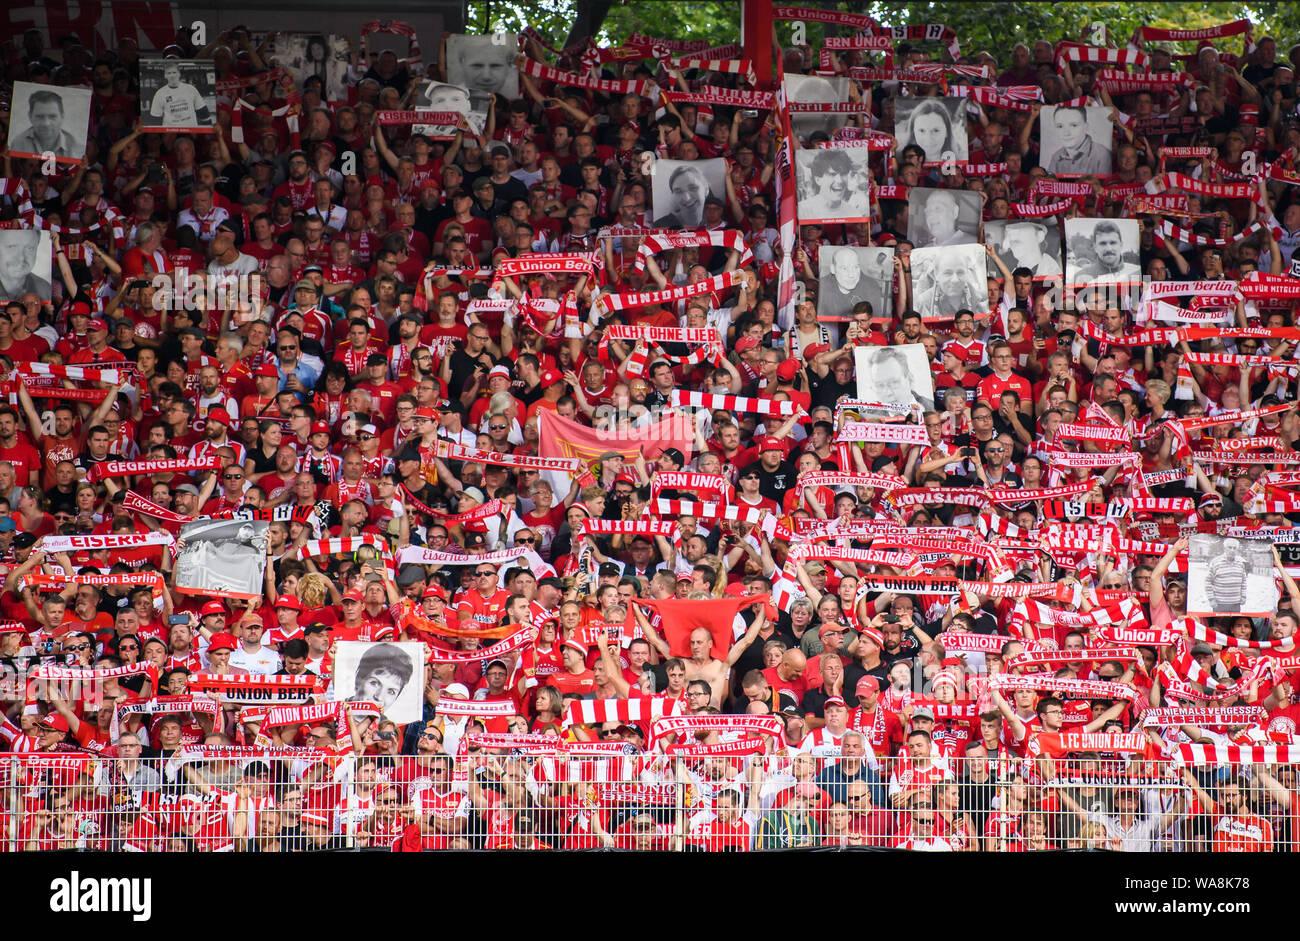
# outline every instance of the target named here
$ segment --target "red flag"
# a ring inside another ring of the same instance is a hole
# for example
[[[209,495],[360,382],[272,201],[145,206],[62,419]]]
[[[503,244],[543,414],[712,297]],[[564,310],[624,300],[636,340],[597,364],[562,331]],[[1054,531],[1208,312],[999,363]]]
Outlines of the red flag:
[[[549,410],[540,410],[539,414],[539,456],[551,458],[579,458],[588,464],[597,461],[603,453],[612,451],[621,454],[629,464],[642,452],[648,460],[656,457],[666,448],[677,448],[687,460],[691,457],[694,434],[692,422],[681,413],[672,412],[655,424],[618,434],[597,430],[562,417]]]
[[[708,630],[713,639],[711,657],[724,659],[734,640],[732,624],[738,611],[753,604],[767,601],[770,595],[755,595],[738,598],[641,600],[633,599],[633,604],[658,612],[661,618],[659,631],[668,645],[673,656],[687,658],[691,657],[690,636],[697,627]],[[628,626],[635,623],[633,613],[629,609]]]

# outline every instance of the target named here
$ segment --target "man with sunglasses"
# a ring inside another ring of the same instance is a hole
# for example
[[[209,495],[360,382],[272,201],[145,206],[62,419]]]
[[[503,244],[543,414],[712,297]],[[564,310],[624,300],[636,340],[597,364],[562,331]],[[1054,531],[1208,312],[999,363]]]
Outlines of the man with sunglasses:
[[[456,605],[458,617],[463,627],[488,628],[498,626],[511,594],[498,585],[499,575],[495,567],[486,562],[474,566],[472,587],[461,596]]]
[[[316,370],[302,360],[301,355],[302,334],[291,328],[283,328],[278,331],[274,350],[276,355],[280,377],[279,389],[295,392],[301,402],[306,403],[311,390],[316,386],[319,376]],[[300,282],[299,289],[305,284],[310,286],[310,282]]]

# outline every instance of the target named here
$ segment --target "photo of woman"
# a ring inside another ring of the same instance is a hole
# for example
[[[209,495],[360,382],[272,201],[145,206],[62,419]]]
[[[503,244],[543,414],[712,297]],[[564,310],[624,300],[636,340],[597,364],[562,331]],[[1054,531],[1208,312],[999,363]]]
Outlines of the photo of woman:
[[[930,98],[914,99],[902,98],[895,101],[896,140],[899,153],[913,143],[925,152],[925,166],[939,166],[948,161],[964,162],[969,158],[968,141],[964,114],[965,100],[956,98]]]

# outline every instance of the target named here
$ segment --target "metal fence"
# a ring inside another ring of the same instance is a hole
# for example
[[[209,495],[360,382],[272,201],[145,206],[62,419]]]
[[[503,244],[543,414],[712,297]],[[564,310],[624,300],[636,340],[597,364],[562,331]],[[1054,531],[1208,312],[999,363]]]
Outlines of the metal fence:
[[[619,849],[685,851],[733,851],[839,847],[1006,852],[1055,850],[1291,852],[1300,840],[1295,765],[1176,768],[1169,764],[1096,758],[1055,762],[1047,779],[1040,764],[1013,759],[862,759],[796,755],[692,760],[640,754],[585,759],[556,753],[405,756],[352,758],[308,752],[270,754],[232,748],[230,757],[188,756],[136,761],[74,753],[0,755],[0,843],[6,851],[64,850],[182,852],[360,850]]]

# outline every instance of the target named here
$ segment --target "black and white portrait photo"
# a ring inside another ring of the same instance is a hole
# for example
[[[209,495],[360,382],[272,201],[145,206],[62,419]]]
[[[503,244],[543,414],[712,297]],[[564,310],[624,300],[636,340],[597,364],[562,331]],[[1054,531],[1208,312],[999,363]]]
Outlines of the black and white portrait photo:
[[[656,160],[653,165],[652,184],[653,226],[680,229],[702,228],[705,200],[712,196],[725,202],[725,161],[722,157],[713,159],[688,161],[665,159]]]
[[[1008,269],[1014,272],[1018,268],[1028,268],[1036,280],[1062,276],[1061,240],[1059,226],[1054,222],[1049,223],[1037,220],[993,220],[984,223],[984,243],[991,246]],[[987,271],[990,277],[1001,275],[990,258]]]
[[[984,194],[976,191],[970,191],[913,187],[907,196],[909,205],[907,235],[916,248],[963,245],[978,243]]]
[[[966,120],[967,100],[958,98],[898,98],[894,99],[895,131],[898,153],[913,143],[925,152],[925,165],[940,165],[947,161],[966,162],[969,154]]]
[[[30,229],[0,229],[0,301],[18,300],[28,293],[33,293],[43,301],[51,301],[52,243],[50,232],[44,230]]]
[[[348,702],[376,702],[385,717],[400,724],[421,720],[424,679],[424,647],[421,643],[405,642],[401,643],[340,641],[335,649],[333,701]]]
[[[516,34],[478,35],[452,34],[446,40],[446,76],[449,83],[468,87],[473,104],[472,110],[487,113],[490,97],[496,93],[512,99],[519,97],[519,78],[515,60],[518,53],[518,38]]]
[[[1106,175],[1112,173],[1112,128],[1109,109],[1104,107],[1074,106],[1045,106],[1040,111],[1039,124],[1042,158],[1039,165],[1050,174],[1061,177],[1073,177],[1091,175]]]
[[[787,75],[784,84],[788,101],[792,103],[823,104],[841,104],[850,101],[851,79],[839,76]],[[821,131],[829,136],[847,123],[848,115],[843,113],[810,113],[791,115],[791,126],[794,133],[804,140]]]
[[[1189,548],[1187,611],[1189,615],[1203,617],[1229,615],[1237,615],[1270,617],[1276,613],[1279,595],[1274,576],[1274,561],[1271,544],[1266,540],[1251,540],[1205,534],[1195,534],[1190,537]]]
[[[440,112],[455,112],[465,116],[472,133],[481,134],[486,124],[487,113],[473,111],[469,90],[463,86],[433,81],[429,81],[418,95],[416,101],[416,110]],[[413,125],[412,134],[422,134],[435,139],[453,139],[458,128],[448,125]]]
[[[868,402],[919,406],[924,412],[934,409],[934,392],[933,379],[924,345],[917,343],[889,347],[859,346],[854,349],[855,366],[859,399]]]
[[[986,255],[983,245],[974,244],[946,247],[915,248],[911,254],[912,274],[913,308],[926,320],[940,320],[952,318],[958,310],[966,309],[978,314],[986,312],[988,301],[986,270]]]
[[[890,316],[893,287],[893,247],[822,246],[818,254],[819,271],[817,303],[818,318],[848,317],[856,303],[866,301],[872,304],[872,316]]]
[[[177,542],[176,589],[185,593],[252,599],[261,597],[264,587],[268,521],[199,519],[182,525]]]
[[[141,109],[141,129],[147,131],[178,132],[213,132],[216,124],[215,72],[211,60],[142,59],[140,63]]]
[[[799,223],[863,221],[870,218],[870,202],[868,160],[871,153],[865,148],[830,147],[826,148],[802,148],[795,150],[797,212]]]
[[[12,95],[8,145],[11,156],[41,158],[48,154],[65,163],[77,163],[85,154],[88,133],[92,91],[88,88],[54,86],[19,81],[14,83]]]
[[[1110,219],[1076,218],[1065,220],[1064,226],[1067,279],[1071,285],[1104,284],[1128,284],[1140,282],[1139,251],[1140,225],[1137,219]]]
[[[317,77],[323,82],[324,96],[327,100],[345,100],[347,96],[347,80],[351,47],[349,37],[332,34],[308,33],[282,33],[275,37],[274,43],[276,64],[289,70],[299,87],[310,77]]]

